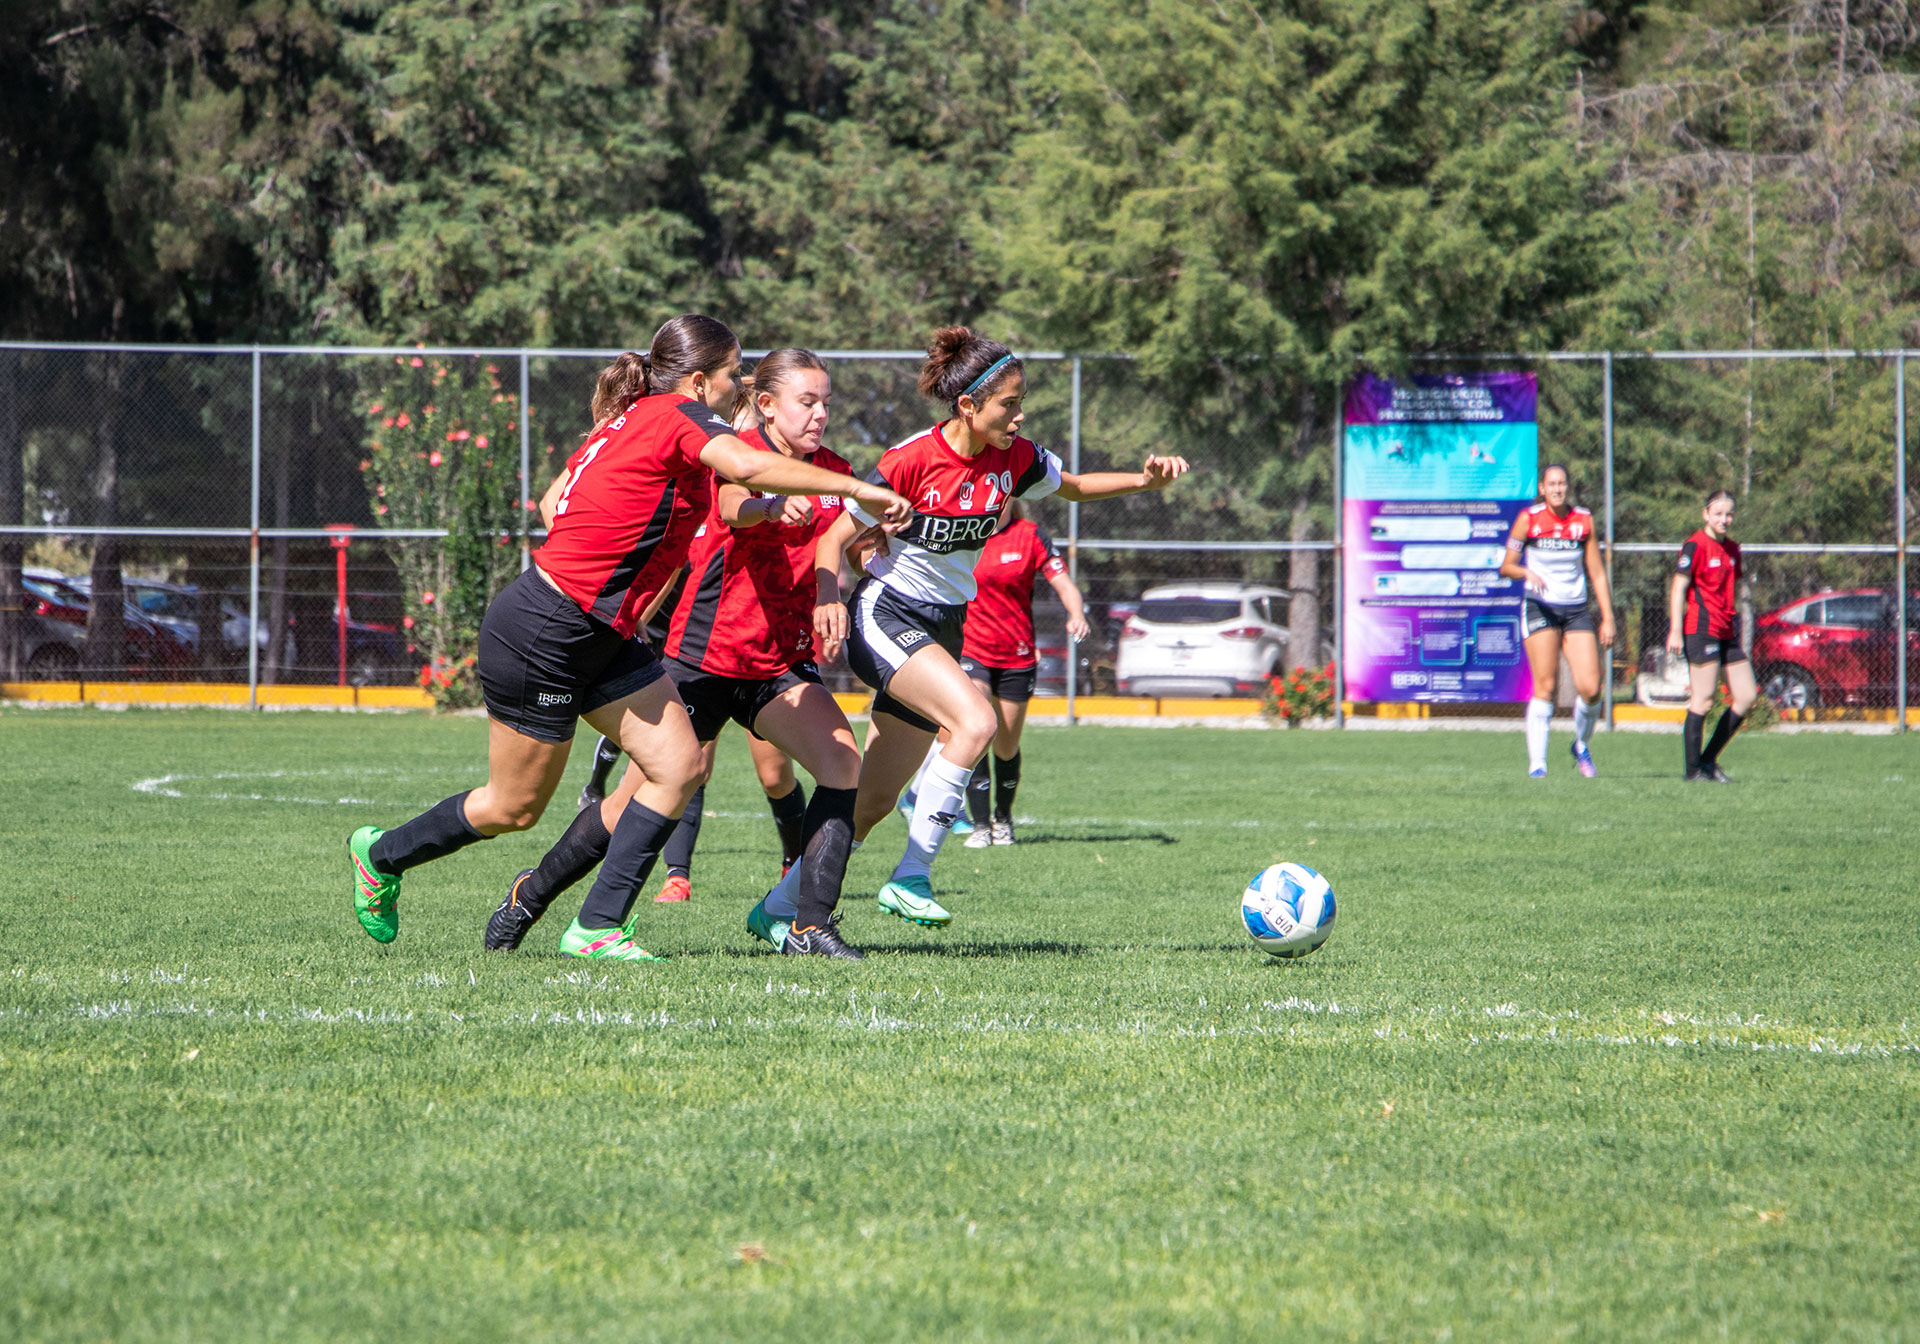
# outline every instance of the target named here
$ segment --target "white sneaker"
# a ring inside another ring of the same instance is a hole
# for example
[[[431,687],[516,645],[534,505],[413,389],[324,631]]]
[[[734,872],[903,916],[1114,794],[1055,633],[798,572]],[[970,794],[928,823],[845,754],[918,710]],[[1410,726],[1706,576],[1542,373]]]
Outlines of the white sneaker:
[[[976,828],[964,838],[964,847],[970,849],[980,849],[989,848],[994,843],[991,831],[984,828]]]
[[[991,822],[990,843],[996,846],[1010,846],[1016,843],[1011,820],[995,819]]]

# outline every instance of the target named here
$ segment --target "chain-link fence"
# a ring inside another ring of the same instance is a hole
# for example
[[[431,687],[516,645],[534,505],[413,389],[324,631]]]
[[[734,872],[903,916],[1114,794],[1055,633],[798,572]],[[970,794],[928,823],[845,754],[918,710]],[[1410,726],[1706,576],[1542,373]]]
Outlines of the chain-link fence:
[[[0,681],[201,680],[258,686],[410,684],[456,655],[489,595],[541,540],[535,501],[587,427],[594,378],[614,351],[141,347],[0,345]],[[1563,461],[1607,544],[1619,629],[1608,693],[1616,702],[1677,703],[1685,678],[1663,656],[1672,558],[1711,489],[1731,489],[1748,565],[1743,627],[1763,683],[1782,707],[1844,715],[1914,702],[1920,659],[1905,561],[1905,352],[1713,352],[1453,359],[1421,368],[1527,367],[1538,375],[1541,461]],[[1233,363],[1204,388],[1169,385],[1129,359],[1027,353],[1027,431],[1080,471],[1135,468],[1148,451],[1184,453],[1200,470],[1173,491],[1081,506],[1048,499],[1033,514],[1070,555],[1096,634],[1074,650],[1046,587],[1038,614],[1042,689],[1076,696],[1125,689],[1122,628],[1155,585],[1222,583],[1293,665],[1325,665],[1340,648],[1337,390],[1305,387],[1279,364]],[[825,352],[834,380],[829,442],[863,472],[891,444],[935,422],[939,411],[917,394],[918,352]]]

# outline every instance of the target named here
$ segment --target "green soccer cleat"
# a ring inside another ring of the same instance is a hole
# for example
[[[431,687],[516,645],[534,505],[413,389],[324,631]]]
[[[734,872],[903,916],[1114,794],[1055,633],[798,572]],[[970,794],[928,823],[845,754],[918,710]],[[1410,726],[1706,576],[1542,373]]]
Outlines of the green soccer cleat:
[[[634,942],[629,931],[624,926],[607,929],[585,929],[576,918],[561,939],[560,950],[564,955],[587,959],[657,962],[665,959],[647,951]]]
[[[929,879],[924,876],[909,876],[888,881],[879,891],[877,901],[880,909],[908,921],[928,927],[943,927],[951,922],[952,915],[933,898]]]
[[[790,921],[776,919],[766,910],[766,899],[764,896],[749,912],[746,918],[746,926],[751,935],[770,944],[776,952],[782,952],[790,926]]]
[[[349,847],[354,866],[354,898],[357,918],[369,936],[381,943],[392,943],[398,932],[398,904],[402,881],[401,876],[382,873],[374,867],[370,854],[371,847],[384,833],[381,828],[363,825],[350,836]]]

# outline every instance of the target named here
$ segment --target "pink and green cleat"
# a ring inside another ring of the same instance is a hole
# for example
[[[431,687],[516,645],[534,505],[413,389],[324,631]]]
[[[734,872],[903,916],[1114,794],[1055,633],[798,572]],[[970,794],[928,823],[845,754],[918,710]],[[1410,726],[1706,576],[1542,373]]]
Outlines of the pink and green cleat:
[[[384,833],[382,829],[364,825],[350,836],[349,847],[354,867],[356,917],[369,936],[381,943],[391,943],[398,934],[398,908],[402,880],[400,876],[383,873],[374,866],[370,853],[371,847]]]
[[[593,959],[654,962],[665,959],[647,951],[634,941],[629,929],[622,927],[606,929],[588,929],[583,927],[576,918],[561,939],[560,950],[563,955],[586,959]]]

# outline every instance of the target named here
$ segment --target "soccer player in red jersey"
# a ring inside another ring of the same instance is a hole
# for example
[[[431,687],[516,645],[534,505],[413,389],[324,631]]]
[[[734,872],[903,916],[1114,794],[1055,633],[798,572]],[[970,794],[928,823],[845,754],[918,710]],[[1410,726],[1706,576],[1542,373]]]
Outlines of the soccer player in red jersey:
[[[1576,694],[1572,755],[1581,776],[1592,778],[1597,772],[1588,744],[1598,715],[1602,670],[1600,648],[1611,648],[1615,632],[1609,585],[1595,540],[1592,514],[1569,503],[1569,474],[1563,464],[1545,466],[1540,475],[1540,500],[1515,517],[1500,572],[1503,576],[1524,581],[1523,628],[1533,685],[1525,723],[1530,777],[1544,779],[1559,665],[1563,651],[1573,677]],[[1597,629],[1588,593],[1598,598],[1599,618]]]
[[[904,855],[877,897],[881,909],[932,928],[949,924],[952,915],[933,898],[929,869],[960,808],[974,767],[993,742],[999,724],[989,699],[959,664],[963,618],[977,590],[973,567],[977,552],[999,528],[999,516],[1009,498],[1040,498],[1057,492],[1070,500],[1091,501],[1165,487],[1189,469],[1182,457],[1149,455],[1141,472],[1069,473],[1054,455],[1019,434],[1027,386],[1021,362],[1006,346],[958,326],[936,331],[918,383],[921,393],[949,407],[948,419],[886,450],[868,481],[886,485],[910,501],[913,517],[872,554],[844,612],[835,605],[821,607],[830,619],[844,619],[849,666],[876,691],[860,777],[854,828],[856,846],[888,815],[940,729],[948,730],[948,743],[922,773]],[[872,531],[879,518],[856,499],[828,538],[836,545],[853,544],[862,526]],[[802,859],[762,905],[774,909],[808,864]]]
[[[624,927],[635,895],[699,779],[701,753],[684,706],[653,651],[634,635],[646,609],[673,572],[686,563],[690,543],[709,502],[714,474],[755,491],[855,497],[901,523],[911,515],[906,502],[884,486],[865,483],[744,443],[721,415],[733,407],[740,348],[727,326],[694,313],[671,319],[656,333],[647,355],[624,355],[602,374],[594,402],[595,426],[542,503],[554,520],[529,569],[494,598],[480,628],[478,668],[489,717],[489,776],[484,786],[453,796],[390,832],[363,826],[350,838],[357,917],[370,936],[385,943],[397,936],[400,881],[407,870],[486,838],[534,826],[560,781],[578,717],[617,740],[646,778],[621,813],[598,877],[560,946],[569,956],[651,960]]]
[[[1718,758],[1757,697],[1756,681],[1742,640],[1737,611],[1737,588],[1742,575],[1740,546],[1728,538],[1735,511],[1735,496],[1723,490],[1709,495],[1703,511],[1704,526],[1689,537],[1680,550],[1670,591],[1669,653],[1686,656],[1689,668],[1689,699],[1683,731],[1686,779],[1731,783]],[[1716,686],[1724,673],[1732,700],[1703,749],[1702,744],[1705,716],[1710,710]]]
[[[1090,634],[1081,593],[1068,574],[1065,560],[1046,533],[1025,516],[1024,504],[1011,500],[1005,527],[983,546],[973,568],[978,591],[966,610],[960,666],[988,698],[998,722],[992,745],[975,769],[967,787],[968,808],[975,828],[964,843],[970,848],[1014,844],[1012,808],[1021,776],[1021,741],[1038,666],[1033,615],[1035,577],[1045,576],[1066,609],[1069,646]]]
[[[852,816],[861,760],[851,727],[815,668],[816,602],[823,580],[817,571],[824,562],[837,606],[838,547],[829,547],[822,563],[820,540],[843,511],[842,496],[788,497],[755,494],[738,485],[721,484],[689,554],[689,576],[670,620],[665,646],[667,670],[685,704],[702,751],[701,784],[711,772],[717,735],[730,718],[806,767],[817,783],[800,828],[806,868],[790,918],[748,925],[781,952],[861,959],[838,935],[834,913],[850,848]],[[820,444],[828,418],[830,379],[817,355],[785,348],[763,357],[754,373],[740,427],[742,441],[756,449],[844,473],[848,464]],[[539,865],[519,878],[492,922],[521,936],[552,899],[593,866],[591,836],[573,837],[570,830]],[[609,803],[624,803],[645,781],[644,768],[631,766]],[[683,814],[673,842],[689,858],[698,821]],[[822,624],[822,644],[831,643],[831,620]]]

